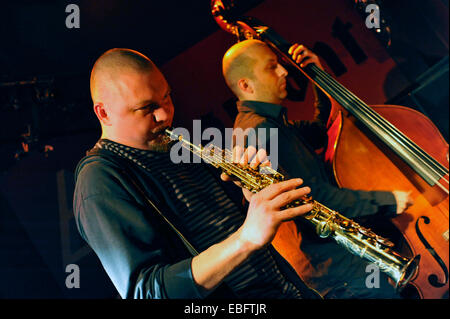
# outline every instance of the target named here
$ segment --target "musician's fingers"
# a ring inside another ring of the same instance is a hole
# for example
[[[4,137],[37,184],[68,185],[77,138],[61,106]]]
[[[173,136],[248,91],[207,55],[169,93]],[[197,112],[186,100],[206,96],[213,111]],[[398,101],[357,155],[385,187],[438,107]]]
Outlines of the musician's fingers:
[[[293,50],[292,56],[294,60],[298,63],[299,63],[308,51],[308,50],[305,46],[301,45],[298,46],[298,47]]]
[[[296,43],[290,47],[288,51],[288,52],[291,56],[294,51],[299,45],[300,44]]]
[[[289,191],[295,189],[303,183],[303,180],[299,178],[295,179],[292,179],[271,185],[262,190],[260,193],[265,199],[270,200],[274,199],[275,197],[284,192]]]
[[[243,155],[244,151],[244,148],[239,145],[237,145],[233,148],[232,155],[232,159],[233,163],[239,163],[240,160]]]
[[[249,146],[245,151],[239,162],[240,164],[245,166],[249,164],[251,159],[256,155],[257,151],[255,147],[253,146]]]
[[[226,181],[224,182],[232,181],[232,177],[226,174],[227,173],[222,173],[220,176],[221,180]]]
[[[251,168],[256,169],[260,164],[268,161],[266,149],[259,149],[258,151],[251,161]]]
[[[302,67],[303,68],[312,63],[316,63],[315,62],[311,57],[308,56],[302,59],[297,63],[300,63],[300,67]]]
[[[311,190],[309,187],[303,187],[301,188],[292,190],[284,192],[276,196],[271,202],[271,206],[275,209],[279,209],[300,198],[305,195],[309,194]]]
[[[408,191],[407,194],[407,204],[406,202],[407,207],[409,207],[413,205],[414,204],[414,200],[412,196],[412,191]]]
[[[266,160],[259,165],[261,166],[267,166],[272,168],[272,164],[268,159]]]
[[[267,160],[262,163],[259,164],[258,168],[254,168],[256,169],[254,170],[259,169],[259,172],[263,174],[273,174],[277,172],[272,168],[272,163],[268,160]]]
[[[299,216],[303,215],[307,213],[313,209],[313,205],[311,204],[305,204],[307,205],[303,205],[296,207],[286,209],[280,212],[279,213],[277,217],[282,221],[286,221],[291,220]]]
[[[232,181],[236,185],[239,187],[242,187],[242,185],[239,179],[236,178],[225,173],[222,173],[220,177],[223,181],[228,182]]]
[[[317,55],[315,54],[311,51],[307,51],[304,55],[303,53],[303,60],[300,61],[300,67],[304,67],[303,68],[310,64],[314,63],[316,65],[320,68],[323,69],[323,68]]]

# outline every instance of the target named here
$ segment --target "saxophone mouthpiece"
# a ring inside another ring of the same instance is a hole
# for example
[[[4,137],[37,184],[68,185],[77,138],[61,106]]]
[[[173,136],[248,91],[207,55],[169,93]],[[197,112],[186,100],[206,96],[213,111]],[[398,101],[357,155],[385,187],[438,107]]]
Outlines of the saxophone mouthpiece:
[[[174,141],[178,141],[182,140],[183,136],[182,135],[178,135],[173,132],[173,128],[170,127],[170,128],[165,129],[166,136],[167,135],[170,139],[170,140]]]

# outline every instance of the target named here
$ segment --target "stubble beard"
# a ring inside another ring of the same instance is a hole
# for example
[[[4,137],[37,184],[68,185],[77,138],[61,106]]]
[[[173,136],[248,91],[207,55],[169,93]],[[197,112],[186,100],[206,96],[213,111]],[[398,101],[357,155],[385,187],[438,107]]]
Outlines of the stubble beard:
[[[148,144],[148,149],[151,151],[159,152],[161,153],[165,153],[169,152],[172,144],[172,141],[163,134],[160,134],[153,140]]]

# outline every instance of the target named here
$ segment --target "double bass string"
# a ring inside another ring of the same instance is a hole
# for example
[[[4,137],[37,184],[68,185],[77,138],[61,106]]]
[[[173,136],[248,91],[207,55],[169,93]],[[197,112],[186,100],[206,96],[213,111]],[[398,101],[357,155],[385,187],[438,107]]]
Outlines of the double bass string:
[[[413,142],[402,133],[397,130],[394,126],[371,109],[362,101],[333,79],[324,71],[317,67],[311,66],[315,68],[311,68],[316,74],[318,78],[314,79],[320,85],[326,86],[332,91],[341,95],[340,97],[344,98],[343,102],[347,102],[352,110],[358,112],[358,110],[353,108],[350,103],[353,102],[359,105],[362,112],[362,116],[366,116],[380,127],[392,138],[399,144],[403,144],[403,146],[409,153],[417,158],[421,158],[421,161],[435,174],[441,178],[448,174],[445,168],[439,163],[422,150]],[[431,179],[448,193],[448,188],[444,188],[435,177]],[[448,184],[448,180],[444,179],[447,182]]]
[[[410,150],[415,156],[420,155],[416,153],[423,153],[421,154],[426,160],[432,161],[433,159],[429,158],[427,159],[427,155],[411,141],[407,138],[387,121],[368,107],[360,99],[343,87],[338,83],[332,79],[324,72],[317,67],[316,70],[314,70],[321,79],[328,82],[329,87],[337,88],[336,93],[340,93],[349,100],[359,105],[362,112],[362,115],[367,117],[379,126],[383,128],[385,132],[387,132],[389,136],[395,139],[394,134],[397,136],[397,141],[405,146],[406,143],[411,148],[415,148],[416,154],[415,154]],[[351,107],[354,112],[359,112],[359,110],[354,108],[349,102],[350,109]],[[403,139],[400,142],[398,139]]]
[[[422,162],[435,174],[437,175],[439,179],[432,177],[430,177],[438,186],[448,193],[448,185],[446,189],[439,181],[440,178],[444,177],[444,181],[448,183],[448,180],[445,178],[448,173],[444,167],[422,150],[414,143],[400,132],[391,124],[367,106],[358,98],[331,78],[328,74],[316,67],[317,76],[322,80],[327,81],[330,89],[334,89],[331,86],[337,89],[336,93],[340,93],[347,96],[347,99],[357,103],[365,113],[363,111],[362,116],[368,116],[374,123],[378,122],[378,125],[392,138],[398,143],[403,145],[403,146],[409,153],[417,158],[421,157]],[[352,104],[348,106],[355,112],[359,112],[360,110],[353,108]],[[397,135],[397,140],[393,135]],[[348,102],[346,99],[342,102]],[[404,146],[405,142],[408,146]],[[414,148],[415,152],[411,149]],[[319,74],[319,72],[324,74]]]
[[[376,132],[379,127],[386,136],[378,136],[382,139],[395,150],[395,145],[401,145],[403,150],[406,151],[399,155],[405,159],[406,156],[412,165],[416,165],[419,170],[430,180],[444,190],[448,194],[448,187],[443,186],[439,180],[443,178],[448,185],[448,180],[444,178],[448,175],[448,170],[421,149],[401,132],[396,129],[393,125],[371,109],[357,97],[335,80],[327,73],[314,65],[307,66],[315,73],[311,76],[307,70],[299,67],[285,52],[278,50],[281,55],[306,75],[321,86],[336,94],[336,100],[342,104],[352,111],[354,115],[369,126],[373,122],[377,128],[372,128],[372,132]],[[360,109],[353,107],[352,101],[360,107]],[[398,153],[401,150],[397,149]]]
[[[446,169],[441,166],[441,164],[436,161],[421,149],[413,142],[402,133],[389,122],[387,121],[369,107],[362,101],[356,96],[350,92],[342,86],[340,88],[338,83],[322,70],[316,67],[316,71],[319,76],[326,80],[330,83],[335,87],[337,87],[339,91],[348,97],[350,95],[350,99],[359,104],[360,108],[367,114],[375,121],[384,126],[386,131],[390,131],[390,135],[397,135],[397,137],[403,139],[411,148],[415,148],[416,152],[420,153],[430,161],[435,162],[432,164],[437,165],[436,169],[441,171],[442,175],[446,173]]]
[[[374,123],[378,122],[378,125],[392,138],[398,143],[403,145],[403,146],[409,153],[417,158],[421,158],[423,164],[425,164],[432,172],[438,176],[438,178],[430,177],[434,182],[446,192],[448,193],[448,185],[446,189],[439,181],[439,179],[444,177],[444,181],[448,183],[447,177],[448,173],[444,167],[422,150],[414,143],[400,132],[391,124],[367,106],[358,98],[346,89],[332,79],[330,80],[328,74],[316,67],[316,73],[320,72],[325,74],[325,77],[320,74],[316,74],[323,80],[327,80],[335,88],[337,87],[340,92],[347,96],[347,98],[359,104],[360,108],[366,111],[361,115],[368,116]],[[359,111],[350,105],[350,108],[355,112]],[[397,140],[393,135],[397,135]],[[404,146],[405,142],[408,146]],[[344,102],[348,102],[345,99]],[[416,150],[412,150],[413,147]]]
[[[390,123],[369,107],[357,97],[333,79],[325,72],[316,67],[316,73],[320,72],[324,76],[318,75],[325,79],[335,87],[338,87],[338,90],[355,102],[359,104],[360,108],[364,111],[363,115],[367,114],[372,121],[377,122],[379,126],[384,126],[384,130],[387,131],[389,136],[395,139],[394,134],[397,136],[397,142],[401,143],[411,154],[422,159],[423,163],[429,167],[439,178],[444,178],[444,181],[448,183],[448,171],[438,162],[430,156]],[[435,183],[448,193],[448,185],[446,190],[439,182],[439,180],[433,179]],[[409,144],[405,147],[404,143]]]

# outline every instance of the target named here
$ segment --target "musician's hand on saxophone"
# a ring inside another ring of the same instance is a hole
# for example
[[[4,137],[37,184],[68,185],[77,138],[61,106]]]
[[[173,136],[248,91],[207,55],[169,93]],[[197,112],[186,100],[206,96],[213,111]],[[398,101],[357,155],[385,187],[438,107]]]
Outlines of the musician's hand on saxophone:
[[[281,223],[299,216],[309,221],[321,238],[333,238],[337,243],[350,252],[377,265],[380,269],[391,277],[398,288],[403,288],[417,272],[420,255],[409,258],[404,257],[393,250],[394,244],[387,239],[377,235],[369,229],[365,228],[335,211],[316,201],[310,196],[305,196],[310,193],[310,187],[296,188],[302,184],[302,179],[296,179],[285,181],[283,175],[268,167],[262,167],[258,170],[251,168],[252,163],[251,156],[256,150],[243,151],[235,148],[234,160],[231,151],[214,148],[204,148],[193,144],[183,139],[181,135],[174,134],[170,129],[166,129],[166,133],[172,141],[178,140],[184,148],[200,156],[205,161],[240,180],[242,187],[256,193],[248,199],[250,203],[247,216],[243,224],[235,234],[240,243],[238,249],[245,248],[242,252],[250,252],[260,248],[272,241]],[[263,157],[258,156],[253,163],[253,167],[257,167],[264,163]],[[222,179],[227,180],[234,180],[223,174]],[[243,164],[234,164],[238,160]],[[404,196],[406,204],[408,196]]]
[[[297,188],[304,182],[300,179],[293,179],[270,185],[251,197],[247,216],[239,231],[240,238],[242,242],[250,246],[254,249],[260,249],[272,241],[281,223],[285,221],[291,220],[312,210],[312,204],[308,204],[286,209],[283,208],[293,201],[298,199],[305,195],[309,194],[311,190],[307,187]]]
[[[233,148],[232,155],[233,153],[232,160],[234,164],[239,164],[243,168],[248,166],[256,170],[262,166],[272,166],[268,158],[266,150],[262,149],[256,150],[255,146],[250,146],[245,149],[238,145]],[[221,179],[224,181],[233,181],[237,186],[242,187],[238,179],[230,176],[225,173],[221,173]],[[242,188],[245,199],[250,202],[250,198],[255,194],[244,188]]]

